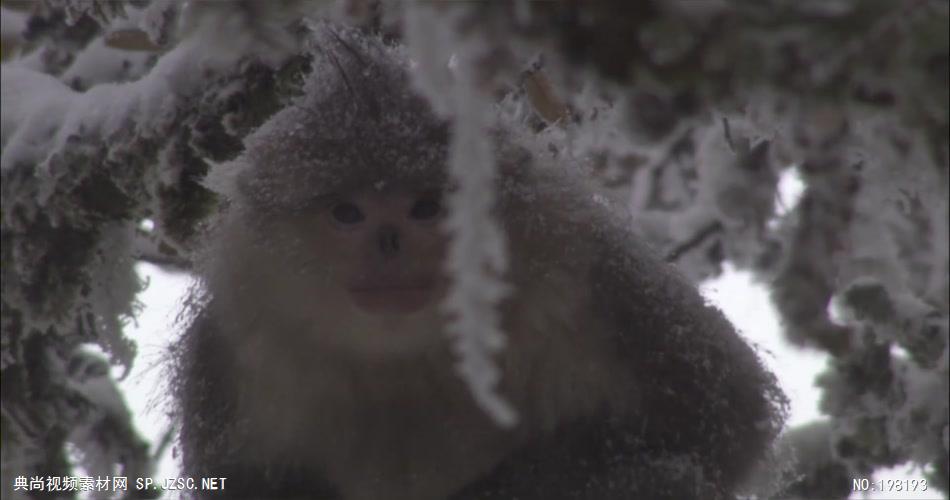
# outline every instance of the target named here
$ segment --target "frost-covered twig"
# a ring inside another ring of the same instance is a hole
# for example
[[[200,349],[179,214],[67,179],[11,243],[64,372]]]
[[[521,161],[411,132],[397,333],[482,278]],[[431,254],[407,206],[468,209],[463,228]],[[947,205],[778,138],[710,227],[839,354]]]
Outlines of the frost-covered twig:
[[[674,262],[679,259],[682,255],[696,248],[704,243],[712,235],[722,230],[722,224],[717,220],[707,224],[685,241],[679,243],[666,253],[665,260],[668,262]]]
[[[451,17],[439,18],[429,6],[411,5],[407,14],[409,47],[417,57],[420,69],[416,74],[421,87],[435,100],[436,108],[454,118],[449,171],[458,188],[449,199],[450,209],[447,226],[452,235],[447,266],[454,283],[443,306],[453,318],[447,332],[454,337],[454,348],[459,357],[458,370],[468,384],[477,403],[501,426],[510,427],[518,421],[515,411],[496,390],[502,373],[491,356],[505,345],[505,338],[500,328],[498,305],[509,289],[501,278],[507,267],[506,238],[491,214],[495,198],[494,188],[495,166],[493,147],[489,132],[492,101],[479,85],[478,73],[484,48],[481,38],[467,39],[455,32]],[[450,58],[456,70],[454,82],[449,71]],[[446,52],[449,46],[457,52]]]
[[[115,363],[130,367],[135,348],[122,334],[122,326],[134,313],[138,284],[134,268],[132,237],[137,221],[165,205],[182,183],[176,173],[200,171],[207,150],[197,151],[204,138],[229,113],[249,123],[262,119],[276,106],[275,85],[254,86],[262,59],[271,63],[269,78],[294,50],[259,41],[240,23],[228,23],[230,4],[205,5],[185,38],[163,55],[145,75],[129,83],[101,83],[79,93],[55,77],[64,65],[29,65],[17,60],[3,63],[1,116],[3,268],[2,318],[3,422],[10,435],[4,446],[4,471],[46,471],[66,477],[70,465],[62,460],[67,439],[82,452],[92,453],[98,466],[105,470],[116,457],[143,457],[139,440],[127,415],[104,407],[110,401],[99,398],[76,399],[76,376],[63,368],[79,343],[99,343]],[[158,154],[172,142],[190,147],[189,165],[170,165]],[[193,224],[203,199],[191,193]],[[251,20],[236,13],[243,22],[268,22],[266,16]],[[12,484],[4,479],[3,492],[6,497]],[[128,470],[130,476],[142,475],[142,470]],[[75,67],[91,68],[79,59]],[[22,420],[7,415],[27,415]]]

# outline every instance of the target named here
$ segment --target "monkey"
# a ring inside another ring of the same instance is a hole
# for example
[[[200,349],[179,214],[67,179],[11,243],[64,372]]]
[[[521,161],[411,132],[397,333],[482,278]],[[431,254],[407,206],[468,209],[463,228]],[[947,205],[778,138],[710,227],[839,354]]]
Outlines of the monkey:
[[[510,264],[504,277],[512,292],[499,304],[507,345],[495,357],[502,374],[498,390],[518,412],[518,423],[509,429],[498,425],[477,405],[454,367],[454,356],[444,331],[450,319],[441,304],[452,282],[444,268],[450,236],[445,233],[446,200],[454,188],[446,170],[451,133],[450,120],[437,115],[411,84],[411,62],[401,47],[355,29],[329,28],[318,34],[313,64],[299,97],[249,135],[240,157],[216,169],[207,182],[227,200],[195,265],[203,289],[193,319],[179,342],[173,385],[181,421],[180,444],[184,474],[195,477],[227,477],[224,492],[202,492],[207,498],[426,499],[730,499],[753,466],[764,457],[782,425],[784,397],[758,356],[717,309],[707,304],[692,284],[636,237],[627,220],[596,201],[580,173],[536,144],[532,133],[502,119],[491,132],[497,166],[495,215],[507,240]]]

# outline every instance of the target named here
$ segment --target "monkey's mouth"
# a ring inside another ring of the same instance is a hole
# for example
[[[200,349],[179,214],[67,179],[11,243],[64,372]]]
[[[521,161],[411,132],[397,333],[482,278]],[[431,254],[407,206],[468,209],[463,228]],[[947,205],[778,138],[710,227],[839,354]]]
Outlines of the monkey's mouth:
[[[349,290],[351,298],[357,307],[369,313],[376,314],[408,314],[422,310],[431,300],[433,286],[428,283],[377,283],[354,285]]]

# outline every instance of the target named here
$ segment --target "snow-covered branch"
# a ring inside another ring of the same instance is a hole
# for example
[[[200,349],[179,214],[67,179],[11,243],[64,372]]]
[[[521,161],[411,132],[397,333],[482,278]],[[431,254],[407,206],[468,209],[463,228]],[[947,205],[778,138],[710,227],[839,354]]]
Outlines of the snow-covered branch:
[[[450,210],[447,226],[452,236],[447,267],[454,283],[443,306],[453,319],[448,331],[454,338],[454,348],[459,357],[458,370],[468,384],[476,401],[499,425],[510,427],[518,421],[514,409],[496,391],[502,373],[491,356],[504,346],[505,338],[500,328],[501,317],[497,307],[509,290],[502,278],[507,268],[507,254],[505,238],[492,214],[495,203],[495,166],[493,145],[490,133],[492,100],[478,78],[487,46],[481,38],[465,39],[454,32],[451,15],[442,18],[429,6],[414,5],[408,11],[408,44],[419,59],[419,69],[416,73],[419,84],[433,99],[436,108],[454,119],[449,170],[457,188],[449,200]]]

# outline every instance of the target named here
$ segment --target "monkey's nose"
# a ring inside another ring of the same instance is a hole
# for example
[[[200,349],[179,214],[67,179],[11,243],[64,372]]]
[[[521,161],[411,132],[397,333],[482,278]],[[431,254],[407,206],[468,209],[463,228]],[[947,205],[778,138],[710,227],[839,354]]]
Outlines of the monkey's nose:
[[[389,226],[384,226],[379,230],[378,241],[379,249],[382,254],[387,257],[395,257],[399,252],[400,248],[399,231],[395,227]]]

